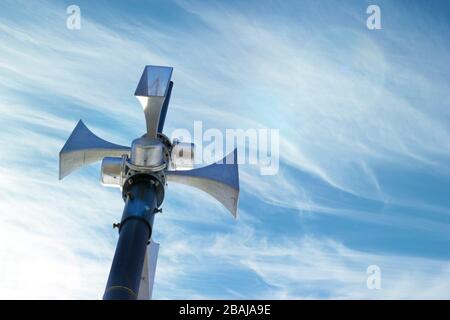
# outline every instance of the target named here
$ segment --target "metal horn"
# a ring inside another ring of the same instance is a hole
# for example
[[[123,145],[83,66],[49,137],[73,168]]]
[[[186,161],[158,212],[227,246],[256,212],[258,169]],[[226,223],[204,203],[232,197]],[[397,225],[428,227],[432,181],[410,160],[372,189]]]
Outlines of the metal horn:
[[[61,179],[80,167],[102,160],[101,173],[101,181],[104,186],[121,187],[122,197],[125,203],[120,223],[112,225],[118,227],[119,236],[103,298],[107,300],[122,299],[132,300],[137,299],[151,299],[159,245],[152,240],[155,215],[162,210],[166,186],[168,182],[180,183],[197,188],[209,194],[221,203],[236,217],[239,192],[239,178],[236,149],[220,161],[204,167],[194,169],[195,144],[188,142],[182,142],[177,139],[171,140],[162,133],[173,86],[171,79],[173,67],[146,66],[140,80],[135,93],[143,108],[146,121],[147,133],[133,140],[130,147],[113,144],[100,138],[90,131],[80,120],[59,154],[59,178]]]
[[[114,144],[100,138],[90,131],[81,120],[80,120],[76,126],[68,139],[59,154],[59,178],[60,180],[74,171],[83,166],[99,161],[108,156],[114,156],[119,157],[125,154],[129,155],[130,151],[129,147]]]
[[[190,170],[170,171],[166,172],[168,182],[180,183],[197,188],[209,194],[217,200],[228,209],[235,218],[237,217],[237,206],[239,194],[239,177],[237,159],[237,149],[233,149],[235,150],[220,161],[205,167]]]
[[[170,81],[173,69],[172,67],[152,66],[146,66],[140,80],[135,92],[135,96],[143,107],[146,121],[147,131],[147,135],[151,138],[157,138],[158,129],[164,122],[167,110],[168,100],[164,110],[163,106],[167,95],[170,99],[170,93],[172,85]],[[161,114],[163,118],[160,124]]]

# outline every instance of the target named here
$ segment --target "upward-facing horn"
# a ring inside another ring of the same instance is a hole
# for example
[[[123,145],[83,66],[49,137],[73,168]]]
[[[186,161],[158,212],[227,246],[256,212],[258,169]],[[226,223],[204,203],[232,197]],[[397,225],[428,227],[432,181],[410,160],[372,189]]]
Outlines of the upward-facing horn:
[[[76,126],[68,139],[59,154],[59,178],[60,180],[72,172],[83,166],[99,161],[108,156],[114,156],[119,157],[130,152],[130,148],[125,146],[114,144],[100,138],[90,131],[81,120],[80,120]]]
[[[171,85],[171,81],[170,81],[173,69],[172,67],[152,66],[146,66],[140,80],[135,92],[135,95],[143,107],[145,115],[147,130],[147,135],[151,138],[157,138],[158,128],[163,126],[160,123],[161,114],[165,119],[165,113],[167,110],[168,100],[164,111],[163,108],[166,97],[170,95]]]

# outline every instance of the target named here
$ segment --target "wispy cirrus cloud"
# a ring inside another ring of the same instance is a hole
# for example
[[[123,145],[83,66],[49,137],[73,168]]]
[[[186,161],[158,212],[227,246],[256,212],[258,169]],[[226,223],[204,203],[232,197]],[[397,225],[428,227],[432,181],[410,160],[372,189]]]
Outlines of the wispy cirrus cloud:
[[[160,282],[156,284],[158,290],[163,297],[194,298],[203,296],[198,292],[181,290],[178,295],[173,296],[173,292],[178,288],[194,288],[197,281],[203,283],[205,273],[212,273],[219,282],[224,281],[224,292],[211,298],[221,298],[298,299],[427,299],[448,297],[449,288],[447,280],[450,276],[450,263],[446,261],[405,256],[386,255],[375,253],[369,253],[351,249],[341,243],[326,237],[301,236],[297,238],[279,237],[273,238],[261,237],[258,231],[245,224],[238,224],[230,232],[213,235],[191,235],[188,230],[177,228],[165,235],[165,243],[169,243],[166,254],[161,257],[161,263],[165,266],[157,270],[157,275]],[[378,265],[381,270],[381,290],[368,290],[366,283],[368,275],[366,272],[369,265]],[[243,287],[236,282],[242,274],[249,274],[245,281],[251,286]],[[204,243],[201,250],[195,249],[198,242]],[[258,288],[257,294],[251,289]]]
[[[448,245],[448,205],[443,194],[448,186],[449,131],[448,126],[448,43],[443,22],[437,17],[435,24],[424,21],[425,29],[412,23],[422,16],[407,15],[394,4],[383,6],[398,23],[389,22],[381,34],[368,33],[364,28],[365,10],[351,4],[330,7],[315,3],[304,9],[293,3],[256,10],[250,5],[213,2],[180,1],[170,5],[180,15],[179,24],[155,17],[139,21],[133,12],[123,12],[120,22],[95,13],[88,4],[81,4],[83,15],[82,29],[76,32],[65,29],[65,6],[51,2],[19,6],[6,0],[0,13],[0,126],[0,161],[0,218],[5,231],[1,235],[0,260],[0,296],[6,298],[101,298],[117,237],[110,225],[119,219],[122,205],[118,191],[105,189],[98,185],[98,167],[86,168],[60,183],[57,179],[57,155],[77,120],[82,117],[93,131],[109,141],[126,144],[144,130],[143,116],[132,94],[144,64],[174,65],[175,88],[166,129],[190,128],[194,120],[203,120],[205,127],[230,128],[271,127],[281,129],[281,168],[277,176],[260,176],[256,167],[241,166],[240,220],[232,221],[227,212],[206,196],[177,186],[170,186],[163,213],[157,220],[155,237],[161,244],[155,294],[156,298],[447,298],[449,273],[448,256],[435,244]],[[383,290],[371,291],[365,287],[366,267],[376,263],[382,268]],[[113,15],[122,9],[109,5],[102,8]],[[411,250],[409,242],[422,244]],[[425,49],[437,43],[434,52]],[[430,38],[428,30],[437,28]]]

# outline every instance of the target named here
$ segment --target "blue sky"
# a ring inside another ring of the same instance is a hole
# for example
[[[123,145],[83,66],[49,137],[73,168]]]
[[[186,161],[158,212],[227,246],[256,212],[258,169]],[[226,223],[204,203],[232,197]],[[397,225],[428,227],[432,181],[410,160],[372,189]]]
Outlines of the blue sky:
[[[118,236],[110,225],[120,219],[123,203],[118,190],[105,188],[99,184],[99,166],[95,164],[58,181],[58,153],[79,118],[98,135],[117,144],[127,144],[146,130],[142,110],[133,93],[145,64],[173,66],[175,85],[165,127],[167,134],[178,128],[192,129],[194,120],[202,120],[204,128],[274,128],[280,130],[280,170],[276,176],[261,176],[257,166],[242,165],[239,217],[236,221],[215,200],[193,189],[169,184],[163,214],[156,219],[154,239],[161,244],[153,298],[264,298],[271,299],[336,298],[341,299],[450,298],[450,81],[450,5],[441,1],[248,1],[83,1],[0,1],[0,178],[0,298],[98,299],[102,296]],[[81,7],[82,28],[75,31],[66,29],[66,7],[72,3]],[[372,3],[381,7],[382,30],[366,29],[366,7]],[[377,264],[381,270],[381,290],[368,290],[366,268]]]

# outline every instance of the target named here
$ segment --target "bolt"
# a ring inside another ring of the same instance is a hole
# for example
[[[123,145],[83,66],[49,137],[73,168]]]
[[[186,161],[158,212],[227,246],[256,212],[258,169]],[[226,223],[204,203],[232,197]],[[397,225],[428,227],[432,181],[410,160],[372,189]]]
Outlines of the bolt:
[[[162,213],[162,208],[155,208],[154,211],[154,213]]]
[[[133,196],[131,192],[127,192],[126,195],[130,201],[131,200],[133,199]]]

